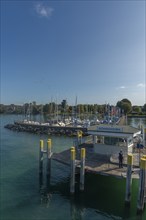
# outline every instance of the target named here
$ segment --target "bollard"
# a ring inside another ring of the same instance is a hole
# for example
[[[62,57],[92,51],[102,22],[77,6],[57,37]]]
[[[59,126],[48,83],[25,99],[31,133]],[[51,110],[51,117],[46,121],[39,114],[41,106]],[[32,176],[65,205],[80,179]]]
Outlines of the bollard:
[[[39,158],[39,173],[40,185],[42,185],[43,181],[43,153],[44,141],[42,140],[40,140],[40,145]]]
[[[47,144],[47,165],[46,169],[47,183],[51,182],[50,181],[51,173],[51,158],[52,154],[51,149],[52,145],[51,147],[51,139],[48,139]]]
[[[145,158],[141,158],[140,167],[140,172],[139,187],[138,197],[137,208],[137,212],[142,212],[144,208],[145,199],[146,193],[146,160]]]
[[[78,131],[77,134],[77,139],[78,145],[81,145],[82,143],[82,134],[83,132],[82,131]]]
[[[75,190],[75,150],[73,146],[71,149],[71,172],[70,187],[70,193],[73,194],[74,194]]]
[[[84,190],[84,186],[85,172],[85,151],[86,153],[85,148],[81,148],[81,159],[80,174],[80,190],[83,191]]]
[[[71,150],[75,150],[75,147],[73,146],[72,145]]]
[[[127,171],[126,186],[126,191],[125,202],[128,206],[130,204],[131,196],[131,192],[132,178],[132,170],[133,160],[133,156],[132,154],[128,154],[127,157]]]

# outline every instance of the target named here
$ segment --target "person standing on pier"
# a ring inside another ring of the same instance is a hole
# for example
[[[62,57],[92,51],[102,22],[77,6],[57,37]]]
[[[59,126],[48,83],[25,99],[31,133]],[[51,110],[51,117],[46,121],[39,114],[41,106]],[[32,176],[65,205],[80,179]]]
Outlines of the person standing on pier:
[[[119,168],[123,168],[123,154],[122,150],[120,150],[119,155]]]

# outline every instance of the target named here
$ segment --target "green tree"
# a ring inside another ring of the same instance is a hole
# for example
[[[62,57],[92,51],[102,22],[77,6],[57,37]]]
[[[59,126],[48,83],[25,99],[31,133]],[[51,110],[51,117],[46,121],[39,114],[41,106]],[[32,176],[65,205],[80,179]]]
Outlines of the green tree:
[[[85,104],[84,107],[84,113],[88,113],[88,105]]]
[[[129,100],[125,98],[123,99],[122,100],[117,102],[116,106],[120,108],[124,111],[125,114],[129,113],[131,111],[132,107],[131,101],[129,101]]]
[[[122,101],[118,101],[116,105],[118,107],[122,109]]]
[[[79,113],[81,114],[84,113],[84,106],[81,104],[80,104],[77,106],[78,112]]]
[[[122,102],[127,103],[129,103],[132,107],[131,101],[126,98],[125,98],[121,100]]]
[[[66,113],[68,106],[67,105],[67,101],[66,100],[62,100],[61,105],[61,111],[62,113]]]
[[[4,113],[5,111],[4,105],[2,104],[0,104],[0,113]]]
[[[39,114],[39,111],[36,105],[33,105],[32,108],[32,114],[34,115]]]
[[[139,106],[133,106],[132,109],[134,112],[139,113],[141,112],[141,107]]]
[[[49,104],[45,104],[43,107],[43,110],[44,114],[48,114],[50,110],[50,105]]]
[[[143,108],[143,112],[146,112],[146,104],[144,104]]]
[[[123,102],[122,106],[122,110],[123,109],[125,114],[129,113],[131,111],[131,107],[129,103],[125,102]]]

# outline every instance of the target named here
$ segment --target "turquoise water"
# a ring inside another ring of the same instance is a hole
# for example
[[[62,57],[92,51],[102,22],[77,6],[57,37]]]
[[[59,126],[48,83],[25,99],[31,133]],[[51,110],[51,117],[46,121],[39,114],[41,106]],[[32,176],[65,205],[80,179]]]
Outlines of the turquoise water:
[[[140,125],[144,125],[145,129],[146,127],[146,118],[128,118],[128,124],[133,125],[131,126],[138,127]]]
[[[142,220],[146,219],[146,207],[142,215],[137,215],[136,213],[138,186],[138,180],[134,180],[132,186],[132,199],[130,208],[125,207],[124,201],[125,195],[125,180],[111,177],[87,174],[85,178],[85,191],[82,193],[79,192],[78,176],[76,180],[76,192],[74,196],[70,196],[69,189],[69,168],[52,160],[52,174],[50,187],[45,192],[47,191],[48,197],[46,197],[46,193],[40,192],[38,173],[39,139],[44,139],[45,143],[49,137],[44,135],[41,136],[23,132],[18,133],[4,128],[4,125],[18,119],[18,116],[8,115],[3,115],[1,118],[1,140],[0,161],[1,165],[0,182],[1,196],[0,203],[0,219],[5,220],[88,220],[92,219],[101,220],[101,219],[106,220],[113,219]],[[67,137],[51,136],[53,152],[59,152],[72,146],[73,142],[72,138]],[[128,122],[134,124],[136,127],[139,122],[134,119]],[[143,119],[140,119],[142,123],[146,124]]]

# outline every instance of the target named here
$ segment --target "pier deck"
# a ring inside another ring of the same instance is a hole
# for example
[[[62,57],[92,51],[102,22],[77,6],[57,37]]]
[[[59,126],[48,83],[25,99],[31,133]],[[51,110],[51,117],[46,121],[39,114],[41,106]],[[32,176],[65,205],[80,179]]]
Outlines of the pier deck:
[[[83,147],[86,149],[85,169],[85,171],[91,173],[104,175],[117,177],[120,178],[126,177],[127,171],[127,157],[128,156],[124,155],[124,163],[123,168],[119,168],[118,159],[118,155],[111,155],[111,157],[105,155],[101,155],[94,153],[93,152],[93,145],[91,144],[82,144],[76,151],[76,167],[79,168],[80,166],[80,148]],[[69,149],[59,153],[54,153],[52,159],[64,164],[70,166],[70,149]],[[132,177],[136,179],[140,178],[139,177],[139,153],[135,153],[133,159],[134,159],[133,164],[133,170]]]

